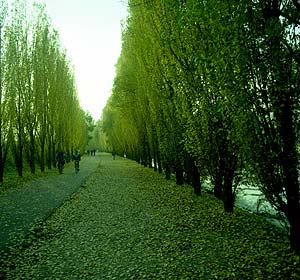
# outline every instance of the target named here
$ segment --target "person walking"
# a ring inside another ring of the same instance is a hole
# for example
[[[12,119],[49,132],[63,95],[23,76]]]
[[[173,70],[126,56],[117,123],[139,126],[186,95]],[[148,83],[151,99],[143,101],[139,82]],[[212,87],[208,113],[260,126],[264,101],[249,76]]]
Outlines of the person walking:
[[[56,153],[56,157],[55,158],[57,162],[57,166],[59,171],[59,174],[62,174],[63,169],[65,162],[66,156],[65,154],[62,150]]]
[[[79,171],[79,161],[81,160],[81,156],[79,152],[76,150],[75,153],[73,153],[72,157],[72,161],[74,161],[75,173],[78,173]]]

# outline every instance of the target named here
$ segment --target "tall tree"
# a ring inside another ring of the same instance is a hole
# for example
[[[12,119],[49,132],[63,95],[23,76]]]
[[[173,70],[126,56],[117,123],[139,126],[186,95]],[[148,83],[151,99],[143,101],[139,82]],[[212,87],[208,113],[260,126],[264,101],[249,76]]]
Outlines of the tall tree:
[[[298,95],[299,85],[299,5],[297,1],[230,1],[213,0],[209,1],[179,1],[163,0],[145,1],[131,0],[128,2],[130,15],[123,37],[122,51],[112,96],[104,113],[103,129],[109,131],[108,138],[119,147],[126,146],[125,128],[134,127],[137,146],[132,146],[143,159],[145,154],[153,154],[156,146],[161,153],[168,174],[171,170],[179,175],[184,170],[187,175],[190,170],[195,170],[195,178],[199,178],[199,171],[213,182],[215,194],[223,200],[225,211],[233,212],[235,190],[243,173],[249,170],[265,195],[275,208],[285,214],[290,224],[292,248],[299,252],[300,222],[296,213],[299,213],[299,181],[298,177],[299,157],[297,144],[299,140],[299,99]],[[187,165],[187,160],[193,163],[194,167]]]
[[[30,102],[28,95],[31,90],[30,80],[28,78],[29,73],[28,72],[28,68],[30,64],[28,52],[29,47],[28,32],[29,28],[27,19],[26,18],[26,5],[25,1],[15,1],[13,5],[14,9],[13,8],[12,20],[11,24],[7,30],[6,35],[7,39],[6,56],[7,69],[6,74],[6,87],[7,93],[9,114],[12,131],[11,143],[12,151],[14,157],[17,170],[19,176],[22,176],[23,172],[23,156],[26,136],[25,135],[25,109],[30,110],[30,106],[25,105]]]
[[[47,133],[48,111],[48,92],[49,84],[48,75],[49,73],[47,68],[48,64],[47,61],[49,57],[50,43],[50,27],[47,16],[44,6],[37,6],[38,10],[38,19],[35,25],[33,41],[33,74],[34,80],[33,85],[33,89],[35,97],[35,105],[37,117],[38,125],[39,128],[37,132],[39,144],[38,155],[40,166],[41,171],[45,171],[45,160]]]
[[[5,19],[7,15],[7,8],[8,8],[6,0],[1,0],[0,5],[0,182],[4,181],[3,180],[4,169],[8,150],[8,137],[9,131],[7,117],[7,103],[4,97],[4,75],[5,63],[3,58],[4,54],[3,32],[5,24]]]
[[[249,3],[247,11],[248,19],[245,32],[246,38],[242,47],[246,53],[246,62],[244,68],[249,82],[247,88],[247,105],[243,108],[251,117],[251,130],[247,130],[248,134],[245,138],[249,140],[249,152],[252,160],[253,172],[259,180],[261,188],[267,198],[274,207],[285,215],[290,225],[291,247],[300,253],[300,220],[298,214],[300,210],[299,165],[298,143],[299,139],[299,56],[299,35],[297,30],[300,23],[299,8],[296,1],[273,1],[259,1],[255,3]]]

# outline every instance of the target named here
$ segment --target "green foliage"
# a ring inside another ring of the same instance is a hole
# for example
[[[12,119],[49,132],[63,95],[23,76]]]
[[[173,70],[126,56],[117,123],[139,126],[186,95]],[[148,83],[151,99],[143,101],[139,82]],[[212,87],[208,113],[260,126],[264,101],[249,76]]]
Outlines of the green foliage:
[[[122,52],[117,67],[117,73],[112,95],[103,114],[103,128],[113,148],[121,154],[125,151],[146,165],[153,159],[160,157],[166,173],[172,171],[180,178],[181,172],[190,173],[183,161],[188,158],[196,164],[201,175],[206,176],[213,182],[215,195],[223,199],[225,210],[231,212],[233,208],[235,192],[241,179],[241,173],[254,178],[270,203],[287,217],[291,226],[291,245],[299,251],[300,247],[300,221],[296,213],[300,212],[298,172],[299,164],[298,146],[299,142],[299,56],[299,8],[296,1],[284,1],[284,5],[279,5],[279,1],[223,1],[219,0],[203,1],[132,1],[128,1],[130,14],[123,32]]]
[[[76,90],[74,73],[66,54],[60,45],[58,33],[52,27],[44,6],[35,4],[32,15],[29,15],[26,1],[14,1],[12,12],[7,13],[1,0],[1,40],[0,55],[1,59],[0,94],[0,179],[2,182],[5,163],[8,153],[13,155],[19,176],[22,176],[24,164],[30,166],[31,172],[35,174],[35,167],[38,162],[42,172],[46,166],[50,169],[54,163],[55,152],[59,149],[69,151],[75,147],[84,150],[87,140],[87,127],[84,117],[84,113],[80,107]],[[8,20],[4,22],[4,13],[8,14]]]

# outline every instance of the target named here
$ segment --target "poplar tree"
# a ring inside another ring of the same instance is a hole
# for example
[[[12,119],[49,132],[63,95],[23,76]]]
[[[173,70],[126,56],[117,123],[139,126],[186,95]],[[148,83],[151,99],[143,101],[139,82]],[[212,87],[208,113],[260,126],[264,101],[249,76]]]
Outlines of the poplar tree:
[[[214,184],[214,194],[223,200],[225,211],[233,212],[235,192],[240,180],[254,181],[274,208],[286,217],[290,227],[291,247],[298,252],[300,247],[299,192],[299,181],[298,177],[299,159],[298,145],[299,137],[299,42],[300,6],[297,1],[223,1],[219,0],[203,1],[179,1],[163,0],[143,1],[131,0],[128,2],[130,15],[123,36],[122,52],[117,68],[117,72],[112,97],[103,113],[103,128],[113,146],[121,150],[131,142],[132,154],[137,154],[145,162],[157,152],[161,153],[166,173],[174,172],[177,176],[177,182],[181,182],[180,173],[191,174],[194,169],[195,178],[199,181],[199,173]],[[132,135],[126,131],[135,131]]]
[[[28,52],[29,48],[29,36],[28,32],[29,28],[26,16],[26,3],[23,1],[15,1],[13,4],[13,13],[11,16],[11,23],[6,32],[6,39],[7,43],[6,48],[6,92],[7,90],[6,97],[8,101],[9,118],[11,126],[12,132],[10,139],[12,151],[19,177],[23,175],[24,148],[26,141],[26,131],[25,133],[26,121],[25,117],[26,109],[30,111],[30,106],[27,104],[31,102],[29,97],[31,90],[31,85],[27,75],[30,75],[30,63],[29,59],[30,55]]]
[[[300,219],[298,214],[300,210],[299,163],[299,154],[298,150],[299,136],[299,67],[300,63],[299,56],[299,34],[297,30],[300,24],[300,8],[297,1],[259,1],[255,3],[249,2],[246,12],[247,20],[245,27],[245,40],[240,42],[245,59],[244,70],[246,74],[243,78],[248,81],[245,93],[247,97],[242,107],[249,117],[246,122],[248,127],[244,139],[248,148],[249,162],[252,167],[251,171],[258,180],[258,184],[268,200],[278,212],[284,214],[289,223],[291,247],[299,253],[300,249]]]
[[[0,182],[3,182],[4,169],[8,150],[8,139],[9,131],[7,117],[7,104],[4,91],[5,87],[4,85],[5,81],[4,77],[5,73],[4,46],[3,32],[5,28],[5,20],[7,16],[7,3],[5,0],[1,0],[0,3]]]

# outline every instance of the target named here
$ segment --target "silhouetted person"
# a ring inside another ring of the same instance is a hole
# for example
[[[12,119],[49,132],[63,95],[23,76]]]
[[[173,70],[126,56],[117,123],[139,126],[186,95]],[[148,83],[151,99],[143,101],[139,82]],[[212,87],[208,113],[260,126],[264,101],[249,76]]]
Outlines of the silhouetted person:
[[[76,150],[74,154],[73,152],[72,159],[72,161],[74,161],[75,170],[76,174],[79,170],[79,161],[81,160],[81,156],[79,152]]]
[[[62,174],[63,167],[65,163],[66,156],[64,152],[63,151],[59,151],[58,153],[57,151],[55,158],[57,162],[58,169],[60,174]]]

